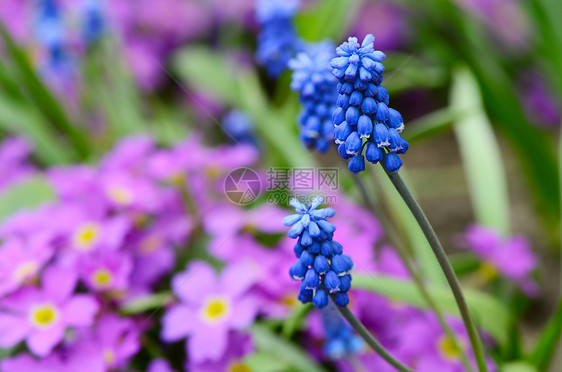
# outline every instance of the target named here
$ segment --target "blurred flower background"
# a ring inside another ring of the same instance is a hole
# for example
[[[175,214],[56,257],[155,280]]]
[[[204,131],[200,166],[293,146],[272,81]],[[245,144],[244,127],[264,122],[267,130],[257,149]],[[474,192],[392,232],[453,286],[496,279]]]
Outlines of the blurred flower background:
[[[0,372],[150,371],[261,372],[391,371],[395,370],[366,346],[331,305],[320,309],[298,302],[313,294],[290,277],[304,279],[293,265],[303,263],[303,230],[289,233],[282,220],[291,213],[291,194],[306,204],[318,193],[335,214],[317,218],[333,227],[334,251],[313,254],[309,259],[328,257],[325,270],[334,274],[334,257],[351,257],[355,265],[351,277],[344,270],[322,280],[328,291],[313,304],[325,304],[332,289],[390,352],[416,371],[466,371],[465,354],[472,363],[471,347],[442,274],[420,230],[380,168],[364,162],[362,139],[371,135],[360,120],[387,121],[390,131],[372,133],[375,142],[395,151],[385,156],[387,168],[401,168],[400,172],[426,211],[446,249],[485,344],[488,368],[497,371],[556,371],[562,362],[558,340],[562,331],[561,278],[562,62],[562,3],[548,0],[223,0],[0,0]],[[345,82],[346,67],[329,66],[338,46],[352,35],[361,40],[372,33],[378,59],[369,72],[381,79],[370,87]],[[300,186],[281,175],[321,169],[336,170],[336,184]],[[459,341],[459,349],[424,299],[410,271],[416,269]],[[234,169],[249,168],[261,185],[240,196],[230,193]],[[334,130],[349,106],[358,108],[355,133]],[[382,151],[372,142],[364,148],[367,162],[382,161]]]

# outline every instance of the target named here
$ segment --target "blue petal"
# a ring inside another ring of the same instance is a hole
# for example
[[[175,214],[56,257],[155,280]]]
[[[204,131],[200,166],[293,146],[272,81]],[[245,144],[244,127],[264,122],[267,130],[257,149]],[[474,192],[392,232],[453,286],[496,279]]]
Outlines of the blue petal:
[[[292,214],[294,215],[290,215],[283,218],[283,224],[286,226],[291,226],[299,221],[300,221],[303,216],[304,215],[298,214]]]

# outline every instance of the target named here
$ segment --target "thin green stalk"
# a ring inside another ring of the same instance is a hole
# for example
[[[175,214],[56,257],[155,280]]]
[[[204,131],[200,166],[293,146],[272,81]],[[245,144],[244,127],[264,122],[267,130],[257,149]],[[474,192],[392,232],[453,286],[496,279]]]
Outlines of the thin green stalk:
[[[401,178],[397,173],[390,172],[383,166],[385,172],[408,207],[418,223],[430,245],[437,259],[448,282],[456,301],[471,343],[479,371],[482,372],[487,372],[487,369],[483,345],[471,316],[465,299],[462,292],[460,285],[446,254],[436,234],[423,211]]]
[[[413,370],[400,362],[381,344],[378,341],[365,327],[347,307],[342,308],[336,305],[340,313],[349,324],[364,340],[374,351],[391,365],[401,372],[414,372]]]
[[[461,360],[466,371],[474,371],[470,363],[465,349],[461,347],[457,336],[452,330],[449,325],[445,320],[443,313],[430,295],[423,281],[423,279],[410,260],[410,255],[399,240],[397,235],[388,222],[380,212],[368,192],[365,184],[359,175],[354,175],[354,179],[367,206],[378,218],[387,236],[396,250],[407,270],[413,279],[420,293],[428,305],[434,312],[442,329],[445,333],[452,341],[456,349],[460,351]]]

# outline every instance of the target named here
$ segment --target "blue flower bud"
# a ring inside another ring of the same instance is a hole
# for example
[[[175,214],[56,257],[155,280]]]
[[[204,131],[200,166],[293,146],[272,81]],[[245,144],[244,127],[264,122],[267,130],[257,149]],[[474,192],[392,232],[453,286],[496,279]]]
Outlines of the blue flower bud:
[[[312,242],[313,241],[309,234],[308,230],[304,230],[302,234],[299,239],[299,243],[304,247],[308,247]]]
[[[389,112],[388,107],[385,103],[381,102],[379,102],[377,106],[377,111],[375,115],[376,121],[379,122],[384,122],[388,119],[389,115]]]
[[[346,69],[349,63],[349,59],[346,57],[335,57],[337,58],[333,58],[330,63],[330,67],[341,70],[342,69]]]
[[[334,255],[331,260],[331,267],[334,272],[339,275],[341,274],[345,274],[347,271],[347,263],[345,259],[342,257],[345,255]]]
[[[351,287],[351,275],[347,274],[340,277],[339,278],[341,283],[340,288],[341,291],[343,292],[347,292]]]
[[[304,247],[297,241],[293,249],[296,257],[299,258],[302,254],[303,250],[304,252]]]
[[[339,107],[337,108],[336,108],[332,115],[332,121],[334,125],[338,125],[342,123],[345,119],[345,114],[344,110],[340,107]]]
[[[373,139],[379,148],[384,147],[390,145],[389,139],[389,135],[387,127],[383,124],[379,123],[377,123],[374,128]]]
[[[301,284],[298,297],[298,299],[303,303],[307,303],[312,302],[314,291],[310,289],[306,289],[303,284],[302,282]]]
[[[398,154],[402,154],[406,153],[409,148],[409,144],[405,139],[401,137],[400,140],[401,140],[401,144],[400,145],[401,149],[395,152]]]
[[[403,130],[404,126],[403,120],[400,113],[397,111],[391,108],[389,108],[389,116],[388,123],[389,127],[396,129],[398,133],[399,133]]]
[[[355,90],[362,91],[366,89],[367,87],[367,83],[364,81],[359,79],[357,80],[356,80],[354,84],[354,88]]]
[[[358,127],[357,127],[360,138],[369,138],[372,132],[373,128],[373,124],[370,118],[366,115],[361,115],[358,121]]]
[[[381,51],[374,51],[370,53],[365,56],[376,62],[381,62],[385,59],[386,55]]]
[[[346,268],[346,273],[348,273],[353,269],[354,265],[354,264],[350,256],[345,254],[340,255],[345,262]]]
[[[362,67],[359,70],[359,76],[360,80],[364,82],[368,82],[372,80],[373,78],[373,77],[372,73],[367,70],[366,68]]]
[[[359,106],[361,103],[363,99],[363,94],[359,91],[354,91],[350,96],[349,103],[350,105],[355,106]]]
[[[322,255],[317,255],[315,259],[314,260],[314,267],[315,271],[322,275],[329,271],[330,270],[330,266],[326,257]]]
[[[337,102],[337,106],[341,107],[344,111],[345,110],[349,107],[349,96],[345,94],[340,94],[338,97]]]
[[[336,229],[336,227],[334,225],[327,221],[323,220],[320,220],[316,222],[321,229],[322,230],[327,233],[330,234],[332,234]]]
[[[313,300],[313,305],[318,308],[323,308],[327,306],[328,304],[328,295],[326,291],[321,289],[320,289],[315,292]]]
[[[320,234],[320,230],[318,226],[315,222],[311,221],[308,227],[308,230],[310,235],[313,239],[319,236]]]
[[[346,81],[352,82],[355,81],[356,76],[358,71],[358,66],[355,64],[349,64],[346,70],[345,69],[345,74],[344,76]]]
[[[343,251],[343,247],[340,243],[336,241],[332,241],[333,256],[334,255],[341,255]]]
[[[312,265],[315,259],[313,255],[311,254],[306,250],[304,250],[301,255],[299,260],[303,266],[307,267]]]
[[[375,97],[378,91],[378,87],[374,84],[373,83],[369,83],[366,88],[364,92],[364,96],[367,97]]]
[[[356,107],[350,106],[346,111],[346,121],[349,125],[353,126],[357,124],[359,117],[359,111]]]
[[[349,298],[347,294],[342,292],[339,292],[335,294],[335,297],[334,302],[340,307],[346,307],[349,303]]]
[[[374,67],[374,71],[381,76],[385,69],[385,67],[382,63],[378,62],[375,62]]]
[[[357,155],[361,151],[362,145],[362,141],[358,133],[356,132],[352,132],[349,136],[345,142],[346,152],[349,154],[353,155]]]
[[[306,289],[315,289],[319,286],[320,282],[320,278],[318,274],[313,268],[309,268],[306,272],[305,277],[304,275],[303,283]]]
[[[335,210],[332,208],[324,208],[316,210],[315,210],[311,212],[311,215],[318,219],[322,220],[333,217],[335,214]]]
[[[288,236],[292,238],[296,238],[303,232],[304,226],[301,221],[299,221],[293,225],[288,232]]]
[[[401,137],[398,133],[395,128],[389,128],[388,133],[389,131],[389,146],[388,146],[391,151],[396,152],[402,149],[401,145],[402,145]]]
[[[354,155],[347,154],[345,146],[345,143],[340,143],[338,146],[338,152],[340,156],[344,159],[348,159],[352,157]]]
[[[387,106],[389,103],[389,96],[387,91],[385,87],[381,86],[379,86],[378,89],[378,91],[375,97],[377,101],[385,103]]]
[[[352,130],[348,123],[345,121],[335,127],[334,132],[335,142],[338,144],[344,144],[347,139],[352,132]]]
[[[379,161],[383,160],[383,153],[381,149],[377,147],[376,143],[368,142],[366,146],[365,154],[366,160],[373,164],[377,164]]]
[[[308,214],[303,214],[302,217],[301,221],[303,225],[305,228],[309,226],[311,220],[310,219],[310,215]]]
[[[318,241],[314,241],[308,248],[309,253],[313,254],[314,255],[318,254],[320,251],[320,244]]]
[[[354,173],[357,173],[365,170],[365,164],[363,155],[359,154],[352,157],[348,164],[348,169]]]
[[[373,97],[365,97],[362,102],[361,109],[362,110],[364,114],[372,114],[376,113],[377,108],[377,104]]]
[[[293,214],[283,218],[283,224],[286,226],[291,226],[296,223],[302,219],[303,215],[299,214]]]
[[[332,244],[329,240],[327,240],[321,243],[321,253],[323,256],[330,257],[333,255],[333,251]]]
[[[339,88],[339,93],[344,94],[350,95],[353,91],[353,84],[347,82],[342,84],[340,90]]]
[[[389,172],[398,172],[403,163],[399,156],[395,153],[387,153],[384,158],[385,165]]]
[[[295,264],[294,264],[290,267],[289,272],[290,275],[293,279],[298,280],[303,280],[305,277],[306,272],[307,274],[307,267],[303,266],[299,259]]]
[[[337,274],[333,271],[328,271],[325,276],[324,280],[324,284],[327,290],[331,293],[335,293],[340,291],[341,282]]]

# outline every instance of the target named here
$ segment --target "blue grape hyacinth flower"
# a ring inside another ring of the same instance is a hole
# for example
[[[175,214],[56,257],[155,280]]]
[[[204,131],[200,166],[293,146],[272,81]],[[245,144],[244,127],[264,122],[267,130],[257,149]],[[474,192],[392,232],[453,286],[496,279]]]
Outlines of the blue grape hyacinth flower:
[[[340,315],[334,305],[330,304],[327,307],[321,310],[322,323],[325,331],[325,341],[323,349],[324,355],[330,359],[337,360],[351,354],[358,353],[364,350],[365,345],[362,339],[355,334],[351,328]]]
[[[289,61],[289,67],[293,72],[292,76],[291,89],[299,93],[299,98],[302,104],[303,108],[299,116],[300,138],[307,148],[316,149],[321,152],[326,152],[334,140],[334,129],[331,116],[336,107],[337,92],[336,91],[337,81],[331,72],[330,61],[335,56],[333,43],[325,41],[319,43],[307,44],[302,52]]]
[[[326,307],[329,302],[329,296],[333,295],[335,303],[341,307],[345,307],[350,302],[347,293],[351,286],[351,277],[350,273],[353,267],[353,263],[350,257],[344,254],[342,245],[332,239],[336,227],[325,219],[335,216],[335,210],[331,208],[317,209],[323,202],[323,197],[316,197],[308,206],[293,198],[290,203],[297,213],[288,216],[283,219],[284,225],[291,227],[287,235],[294,239],[298,239],[294,249],[295,254],[298,259],[288,272],[294,280],[301,280],[300,292],[298,297],[301,302],[306,303],[312,302],[315,307],[322,308]]]
[[[268,75],[274,78],[282,74],[287,67],[289,61],[296,53],[302,49],[302,42],[297,33],[294,24],[293,19],[300,5],[300,1],[294,0],[258,0],[256,7],[256,17],[261,29],[258,39],[257,58],[258,62],[266,68]]]
[[[232,110],[223,117],[222,123],[222,127],[224,131],[228,136],[231,141],[235,143],[248,144],[255,146],[257,146],[258,142],[255,133],[255,124],[253,119],[247,113],[236,110]]]
[[[384,66],[382,62],[385,57],[384,53],[374,49],[374,36],[369,34],[364,39],[361,45],[356,37],[351,37],[336,49],[337,57],[333,58],[330,64],[333,74],[339,81],[337,88],[339,95],[337,99],[337,108],[333,111],[332,120],[335,127],[334,131],[335,141],[338,146],[338,153],[345,159],[349,159],[348,167],[352,172],[357,173],[365,170],[365,159],[369,162],[375,164],[382,161],[389,171],[397,172],[403,164],[398,154],[404,154],[409,148],[408,142],[399,135],[404,128],[403,119],[399,112],[389,107],[389,96],[385,87],[381,85],[383,78]]]

